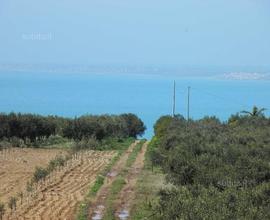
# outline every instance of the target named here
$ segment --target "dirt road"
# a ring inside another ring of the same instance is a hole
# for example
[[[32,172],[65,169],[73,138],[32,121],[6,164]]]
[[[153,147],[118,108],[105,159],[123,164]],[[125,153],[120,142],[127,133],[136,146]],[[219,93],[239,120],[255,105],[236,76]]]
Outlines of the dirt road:
[[[127,171],[124,177],[125,179],[125,184],[123,188],[117,196],[115,201],[113,201],[114,215],[115,216],[111,216],[111,219],[128,219],[129,215],[129,211],[135,194],[135,186],[139,175],[144,165],[144,159],[148,144],[148,142],[143,144],[140,152],[138,154],[135,161],[132,165]],[[123,173],[124,169],[126,169],[126,162],[129,156],[132,152],[138,142],[132,144],[128,150],[112,170],[106,184],[103,186],[98,194],[96,199],[91,206],[89,211],[89,215],[91,220],[101,220],[106,212],[107,207],[106,206],[106,202],[109,196],[110,191],[114,180],[116,179],[118,174]]]
[[[143,146],[136,159],[134,163],[128,173],[127,178],[126,176],[127,183],[119,194],[118,198],[115,202],[114,206],[118,208],[117,209],[115,213],[115,217],[116,219],[125,220],[129,218],[129,214],[133,199],[134,199],[135,195],[135,188],[137,181],[138,177],[144,166],[144,160],[147,147],[149,143],[147,141]]]
[[[109,191],[113,182],[122,171],[125,167],[126,162],[129,156],[133,150],[135,146],[139,143],[139,141],[135,141],[121,157],[118,161],[113,167],[111,171],[109,172],[105,181],[105,183],[101,188],[98,193],[95,200],[92,203],[90,207],[89,212],[90,219],[97,220],[102,219],[103,216],[106,209],[106,199],[109,193]]]

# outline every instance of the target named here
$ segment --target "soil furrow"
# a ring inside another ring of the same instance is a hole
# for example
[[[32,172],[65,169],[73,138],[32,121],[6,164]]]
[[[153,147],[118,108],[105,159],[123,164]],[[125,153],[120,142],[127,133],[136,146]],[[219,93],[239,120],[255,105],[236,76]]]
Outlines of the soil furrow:
[[[108,164],[110,160],[115,154],[114,152],[87,152],[84,154],[82,154],[79,160],[75,161],[70,169],[65,169],[65,168],[61,171],[56,173],[57,179],[52,180],[52,183],[48,183],[48,185],[44,185],[38,192],[38,198],[32,199],[29,205],[25,204],[18,207],[17,214],[8,219],[39,219],[43,220],[56,219],[72,219],[74,214],[75,208],[77,203],[83,200],[85,194],[90,184],[94,184],[93,183],[98,173]]]

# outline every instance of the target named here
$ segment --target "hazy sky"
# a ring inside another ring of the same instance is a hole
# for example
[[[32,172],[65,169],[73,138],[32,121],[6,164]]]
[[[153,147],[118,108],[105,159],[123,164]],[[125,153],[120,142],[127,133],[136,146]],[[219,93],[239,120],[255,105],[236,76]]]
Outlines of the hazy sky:
[[[0,63],[48,63],[91,64],[115,64],[172,65],[250,65],[255,66],[263,65],[270,66],[270,0],[264,0],[132,0],[10,0],[0,0]]]

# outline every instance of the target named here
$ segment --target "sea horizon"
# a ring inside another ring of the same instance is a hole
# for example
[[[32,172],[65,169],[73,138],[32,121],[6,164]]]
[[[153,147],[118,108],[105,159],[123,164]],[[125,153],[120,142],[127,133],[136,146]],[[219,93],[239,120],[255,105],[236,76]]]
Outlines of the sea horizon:
[[[176,81],[176,113],[187,117],[187,87],[191,86],[190,105],[190,117],[194,119],[199,119],[205,116],[215,116],[222,121],[226,121],[231,115],[244,110],[250,110],[254,105],[270,109],[269,91],[270,81],[254,79],[247,80],[215,78],[194,76],[190,77],[186,76],[169,75],[125,74],[106,74],[98,73],[94,74],[58,73],[47,73],[0,71],[0,112],[7,113],[11,112],[32,113],[44,115],[57,115],[65,117],[74,117],[86,114],[100,115],[101,114],[110,114],[133,113],[139,116],[145,123],[147,127],[144,137],[150,139],[153,135],[153,126],[155,122],[161,115],[172,115],[173,93],[173,82]],[[265,115],[270,116],[267,110]]]

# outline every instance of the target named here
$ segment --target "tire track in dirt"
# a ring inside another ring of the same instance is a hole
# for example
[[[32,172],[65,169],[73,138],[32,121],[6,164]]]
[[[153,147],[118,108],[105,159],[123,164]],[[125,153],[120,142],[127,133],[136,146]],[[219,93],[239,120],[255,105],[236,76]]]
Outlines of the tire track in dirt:
[[[38,197],[33,200],[30,204],[19,207],[16,214],[16,218],[13,217],[9,219],[32,219],[43,220],[66,219],[66,220],[74,218],[74,213],[77,203],[83,200],[85,194],[88,189],[90,184],[94,182],[98,173],[107,165],[115,153],[111,151],[109,152],[96,152],[92,151],[90,152],[81,155],[81,157],[76,161],[74,166],[70,168],[68,167],[64,168],[63,173],[59,172],[60,178],[47,185],[38,193]],[[56,176],[58,175],[56,172]]]
[[[132,204],[133,199],[134,201],[135,195],[135,189],[138,177],[142,170],[144,166],[145,153],[146,153],[149,142],[145,142],[134,163],[130,169],[127,175],[126,180],[126,184],[123,188],[119,194],[117,199],[114,204],[114,207],[117,207],[115,214],[115,218],[118,219],[122,220],[126,220],[129,218],[129,214]]]
[[[127,159],[136,146],[140,141],[137,140],[129,147],[113,167],[109,173],[108,172],[107,177],[104,184],[99,191],[97,195],[95,200],[91,203],[88,214],[89,218],[89,219],[94,220],[102,219],[102,217],[106,208],[106,199],[109,193],[110,188],[113,182],[118,176],[125,167]]]

